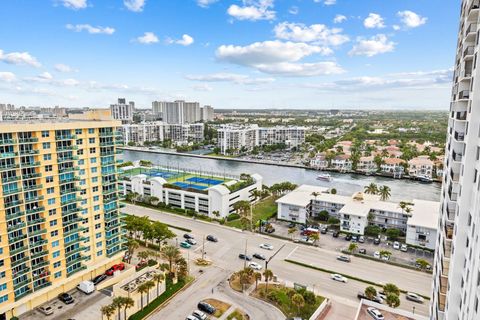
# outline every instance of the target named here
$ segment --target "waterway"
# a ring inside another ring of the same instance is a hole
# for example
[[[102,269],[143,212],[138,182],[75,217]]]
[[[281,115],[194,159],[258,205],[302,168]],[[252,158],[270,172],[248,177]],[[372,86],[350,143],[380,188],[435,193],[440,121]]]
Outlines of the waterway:
[[[252,163],[248,163],[219,159],[212,159],[157,153],[128,150],[124,150],[124,154],[120,157],[126,161],[147,160],[151,161],[156,165],[165,165],[174,167],[189,168],[196,170],[214,171],[221,174],[225,173],[238,175],[242,173],[259,173],[264,179],[264,184],[269,185],[280,182],[288,181],[299,185],[304,184],[317,185],[336,189],[338,194],[350,195],[355,192],[364,190],[364,187],[373,182],[379,185],[388,185],[391,189],[391,196],[390,200],[397,201],[417,199],[439,201],[442,186],[438,183],[424,184],[415,181],[394,179],[384,177],[357,175],[359,174],[347,174],[331,172],[330,173],[334,179],[330,182],[316,180],[319,171],[309,169]]]

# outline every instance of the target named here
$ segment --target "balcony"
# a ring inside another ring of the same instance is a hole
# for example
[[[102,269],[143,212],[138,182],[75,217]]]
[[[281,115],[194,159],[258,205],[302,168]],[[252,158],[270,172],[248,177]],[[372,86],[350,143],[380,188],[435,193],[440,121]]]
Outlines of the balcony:
[[[458,100],[468,100],[469,98],[470,91],[468,90],[463,90],[458,93]]]
[[[82,232],[88,228],[84,227],[80,227],[76,226],[78,227],[71,229],[67,231],[64,231],[63,235],[65,236],[63,237],[69,236],[69,235],[77,233]]]
[[[25,274],[30,271],[30,268],[28,267],[26,267],[16,272],[12,271],[12,278],[15,279]]]
[[[454,134],[454,138],[458,141],[463,142],[465,137],[464,134],[465,133],[455,131]]]
[[[63,221],[63,226],[65,227],[72,224],[77,223],[79,223],[83,221],[83,218],[79,217],[77,218],[71,219],[67,221]]]
[[[40,212],[44,211],[45,208],[43,206],[41,207],[35,208],[26,210],[27,215],[28,214],[31,214]]]
[[[28,285],[31,281],[32,280],[28,278],[24,280],[13,284],[14,288],[14,289],[18,289],[25,286],[26,285]]]
[[[0,167],[0,171],[14,170],[15,169],[19,168],[19,165],[17,164],[11,163],[13,164],[9,164],[1,165]]]
[[[16,143],[16,140],[14,139],[1,139],[0,141],[0,145],[11,145]]]
[[[456,214],[456,206],[454,205],[448,205],[446,209],[447,215],[447,219],[450,221],[454,221]]]
[[[77,136],[75,135],[59,135],[54,138],[58,141],[68,140],[72,140],[77,139]]]
[[[76,273],[81,271],[87,268],[87,266],[83,265],[81,266],[80,267],[70,271],[69,273],[67,270],[67,277],[69,277]]]
[[[9,251],[10,256],[12,256],[16,254],[20,253],[28,249],[27,248],[26,246],[22,246],[20,247]]]
[[[465,34],[467,37],[470,34],[475,34],[477,31],[477,24],[475,23],[471,23],[467,28]]]
[[[34,155],[39,154],[39,150],[20,150],[20,155]]]
[[[6,152],[1,154],[0,153],[0,158],[4,159],[7,158],[12,158],[17,156],[19,154],[16,152]]]
[[[21,293],[17,294],[15,294],[15,301],[17,301],[26,296],[30,294],[32,291],[29,287],[27,290]]]
[[[38,142],[38,138],[32,137],[26,137],[24,138],[19,138],[19,144],[34,143]]]
[[[39,241],[31,242],[29,243],[30,249],[36,248],[47,244],[48,242],[48,240],[43,239]]]
[[[47,232],[47,230],[45,229],[37,229],[39,230],[35,230],[28,233],[28,236],[31,237],[39,235],[46,234]]]
[[[72,214],[80,212],[84,209],[80,207],[75,207],[77,208],[72,208],[62,212],[62,216],[66,216]]]
[[[27,168],[36,167],[40,166],[40,162],[38,161],[34,161],[36,162],[21,163],[22,168]]]
[[[13,201],[4,203],[4,207],[7,208],[9,208],[21,205],[24,202],[21,200],[15,200],[17,201]]]
[[[42,261],[38,263],[34,264],[32,262],[32,268],[31,266],[32,271],[35,270],[36,270],[42,267],[48,266],[50,264],[49,261],[45,260],[43,261]]]
[[[71,156],[67,157],[59,157],[57,161],[57,163],[62,163],[69,162],[80,159],[77,157],[79,156]]]
[[[46,287],[51,286],[51,282],[45,282],[43,283],[38,285],[34,285],[34,291],[36,291]]]
[[[79,147],[75,145],[71,145],[69,146],[59,146],[56,148],[57,152],[63,152],[77,150],[78,148]]]
[[[12,176],[8,177],[2,178],[2,183],[7,183],[16,181],[20,180],[20,176]]]
[[[32,185],[26,186],[24,187],[24,191],[31,191],[41,189],[43,188],[43,185],[41,184],[37,184],[39,185]]]
[[[38,219],[27,221],[27,225],[29,226],[41,223],[43,223],[47,220],[44,218],[38,218]]]
[[[82,261],[86,259],[86,256],[80,256],[76,258],[66,262],[67,266],[67,267],[73,265]]]
[[[13,268],[29,260],[29,257],[27,256],[25,256],[21,258],[14,261],[11,261],[11,268]]]
[[[74,187],[72,188],[71,188],[60,190],[60,194],[63,195],[70,194],[68,193],[73,193],[81,191],[81,188],[79,187]]]
[[[30,197],[25,197],[25,203],[37,202],[44,199],[44,196],[42,195],[38,196]]]
[[[76,197],[74,198],[61,201],[61,204],[62,206],[77,202],[82,201],[82,198],[78,197]]]
[[[41,177],[41,173],[28,173],[30,174],[26,174],[22,175],[22,179],[26,180],[28,179],[32,179]]]
[[[16,194],[22,192],[22,188],[15,188],[17,189],[6,190],[8,191],[3,191],[3,195],[5,196],[7,195],[11,195]]]
[[[467,46],[463,52],[463,56],[464,58],[467,57],[472,56],[474,55],[475,47],[473,46],[468,46],[468,48]]]
[[[30,258],[33,259],[38,258],[43,256],[48,255],[49,251],[48,250],[44,250],[39,252],[38,252],[31,254],[30,253]]]
[[[88,247],[84,246],[79,246],[79,247],[72,250],[68,252],[65,252],[65,257],[68,257],[76,253],[78,253],[83,251]]]
[[[453,170],[450,170],[450,177],[453,182],[458,182],[459,180],[459,175],[458,173],[454,173]]]
[[[18,230],[24,228],[26,226],[25,222],[21,221],[23,222],[17,223],[14,225],[8,226],[7,228],[7,232],[10,232]]]

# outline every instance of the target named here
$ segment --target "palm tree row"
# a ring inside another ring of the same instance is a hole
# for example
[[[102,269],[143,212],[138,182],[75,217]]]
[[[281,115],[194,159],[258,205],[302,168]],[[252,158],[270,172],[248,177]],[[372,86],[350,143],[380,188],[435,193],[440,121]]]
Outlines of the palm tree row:
[[[121,311],[123,307],[123,309],[124,319],[126,319],[127,311],[127,309],[132,308],[134,305],[134,301],[132,298],[128,297],[118,296],[120,297],[115,297],[110,305],[102,306],[101,309],[102,316],[106,316],[107,320],[111,320],[111,318],[116,312],[118,316],[118,320],[122,319],[121,318]]]
[[[368,186],[365,186],[364,191],[366,194],[370,194],[375,195],[375,194],[380,195],[380,200],[385,201],[389,199],[391,195],[391,188],[385,185],[378,187],[375,183],[371,182]]]

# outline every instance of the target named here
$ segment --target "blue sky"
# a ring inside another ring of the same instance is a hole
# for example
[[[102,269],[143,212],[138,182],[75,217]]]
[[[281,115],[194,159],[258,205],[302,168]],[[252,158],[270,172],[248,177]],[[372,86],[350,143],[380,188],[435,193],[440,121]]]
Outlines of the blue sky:
[[[153,100],[188,99],[221,108],[294,108],[317,109],[333,108],[420,109],[448,109],[460,5],[457,1],[411,0],[78,0],[4,0],[0,5],[0,103],[74,107],[106,107],[120,96],[135,101],[139,107],[148,107]]]

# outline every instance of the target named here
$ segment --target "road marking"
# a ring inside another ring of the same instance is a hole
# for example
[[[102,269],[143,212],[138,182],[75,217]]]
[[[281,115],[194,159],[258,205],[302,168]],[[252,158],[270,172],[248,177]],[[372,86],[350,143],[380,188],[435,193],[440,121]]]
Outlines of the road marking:
[[[287,255],[286,259],[290,259],[289,258],[298,248],[298,246],[295,246],[293,250],[292,248],[292,251]]]

